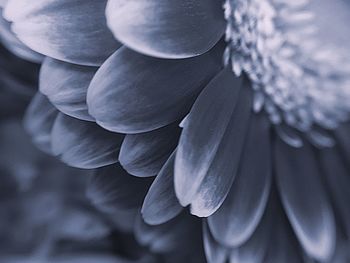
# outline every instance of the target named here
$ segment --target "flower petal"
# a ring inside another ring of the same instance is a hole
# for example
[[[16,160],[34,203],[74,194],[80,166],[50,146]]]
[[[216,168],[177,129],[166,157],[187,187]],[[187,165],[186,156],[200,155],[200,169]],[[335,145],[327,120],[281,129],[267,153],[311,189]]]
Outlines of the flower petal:
[[[251,109],[251,96],[249,87],[243,83],[242,79],[237,79],[229,69],[225,69],[208,85],[198,98],[184,124],[184,128],[181,136],[178,148],[175,165],[175,188],[177,196],[183,206],[190,204],[192,205],[192,213],[198,216],[208,216],[217,210],[224,200],[230,188],[236,174],[246,132],[250,117]]]
[[[94,205],[104,211],[110,213],[114,213],[120,210],[129,210],[129,209],[141,207],[143,200],[152,181],[152,179],[146,178],[136,178],[130,175],[119,165],[116,164],[96,169],[88,184],[87,195]]]
[[[203,262],[202,255],[201,239],[201,226],[200,221],[197,220],[185,213],[182,213],[172,220],[160,225],[151,226],[144,223],[141,218],[136,222],[135,231],[136,239],[143,245],[147,245],[151,251],[161,253],[175,253],[176,258],[184,257],[182,260],[173,262],[186,262],[191,260],[188,259],[192,256],[199,258],[198,262]],[[197,252],[194,256],[193,251]]]
[[[174,184],[173,180],[175,152],[174,152],[159,173],[156,178],[149,190],[145,198],[142,209],[142,214],[145,222],[151,225],[156,225],[164,223],[172,219],[180,213],[183,209],[179,203],[176,197],[174,189]]]
[[[267,239],[263,242],[268,244],[267,248],[267,252],[265,257],[264,262],[272,263],[291,262],[295,263],[304,262],[312,262],[311,260],[309,261],[303,260],[303,253],[299,245],[287,219],[285,214],[282,209],[278,203],[278,207],[275,207],[275,211],[273,220],[271,220],[273,225],[272,226],[269,233],[266,233]]]
[[[140,0],[136,1],[122,0],[109,0],[106,11],[108,25],[117,39],[129,47],[141,53],[156,57],[167,58],[183,58],[190,57],[202,54],[214,46],[224,34],[225,28],[224,12],[222,6],[222,1],[208,0],[189,0],[182,2],[171,0],[163,0],[160,2],[156,0]]]
[[[57,109],[66,114],[73,117],[84,120],[93,121],[93,118],[88,113],[86,99],[88,86],[98,68],[94,67],[91,67],[76,65],[59,61],[54,59],[46,58],[42,65],[40,73],[40,91],[47,96]]]
[[[297,149],[290,146],[277,138],[275,144],[274,159],[275,157],[277,180],[280,194],[284,208],[300,243],[309,255],[320,261],[328,260],[333,253],[335,244],[335,227],[333,213],[328,200],[323,186],[319,168],[315,158],[314,153],[310,145],[305,143],[303,147]]]
[[[32,100],[26,112],[24,119],[24,126],[26,130],[32,137],[32,139],[36,146],[45,152],[52,153],[51,144],[51,134],[54,123],[58,113],[56,109],[49,101],[44,95],[38,92]]]
[[[262,262],[266,262],[271,263],[263,260],[267,252],[269,245],[270,238],[270,234],[273,228],[273,219],[272,214],[275,213],[271,210],[272,206],[268,206],[270,207],[266,210],[262,219],[255,231],[249,240],[242,245],[238,247],[233,247],[231,251],[230,258],[230,263],[239,263]]]
[[[43,56],[40,54],[30,49],[21,42],[15,35],[11,30],[11,23],[10,23],[2,17],[2,11],[0,8],[0,39],[2,44],[13,53],[19,57],[26,60],[37,63],[39,63],[43,60]]]
[[[90,85],[87,98],[90,113],[102,127],[112,131],[124,133],[137,133],[149,131],[162,127],[179,119],[185,115],[191,106],[195,98],[201,90],[220,69],[221,65],[221,58],[215,55],[217,50],[195,58],[180,60],[169,60],[159,59],[143,56],[125,48],[119,48],[101,67],[97,72]]]
[[[335,132],[335,135],[337,139],[337,144],[340,149],[341,150],[346,162],[349,164],[350,164],[350,123],[348,122],[339,127]]]
[[[45,55],[61,60],[74,63],[86,65],[99,65],[111,54],[117,49],[120,45],[113,37],[106,24],[105,17],[105,9],[107,0],[78,0],[73,3],[69,0],[38,0],[34,1],[28,0],[10,0],[7,5],[4,12],[5,18],[13,22],[12,28],[20,40],[34,50]]]
[[[124,169],[133,175],[140,177],[154,176],[158,173],[173,151],[176,147],[181,130],[178,126],[178,122],[151,132],[137,134],[130,134],[126,135],[121,148],[119,156],[119,160]]]
[[[59,155],[62,160],[69,165],[74,167],[88,169],[109,165],[117,162],[118,153],[124,136],[120,134],[111,133],[103,129],[94,123],[79,120],[60,113],[59,114],[55,121],[52,131],[52,149],[55,154]]]
[[[218,243],[217,242],[211,234],[211,233],[207,224],[203,222],[203,236],[204,246],[206,257],[208,263],[223,263],[227,262],[227,259],[228,249]]]
[[[326,181],[333,199],[334,203],[334,207],[337,213],[337,217],[348,236],[350,236],[350,209],[349,205],[350,199],[350,193],[349,188],[350,184],[349,169],[339,153],[336,148],[326,148],[319,151],[320,165],[325,175]]]
[[[266,206],[270,188],[272,171],[271,166],[270,128],[269,121],[262,115],[254,116],[251,122],[239,167],[238,174],[228,195],[223,204],[218,211],[208,218],[210,228],[216,240],[227,246],[235,247],[240,245],[247,241],[253,233],[261,219]]]

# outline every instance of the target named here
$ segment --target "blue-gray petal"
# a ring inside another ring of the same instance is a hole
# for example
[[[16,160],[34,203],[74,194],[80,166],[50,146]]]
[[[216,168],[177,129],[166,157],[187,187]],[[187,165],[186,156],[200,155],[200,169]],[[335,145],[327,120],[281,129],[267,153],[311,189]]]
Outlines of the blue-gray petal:
[[[109,0],[106,11],[107,22],[109,27],[114,34],[116,38],[130,48],[150,56],[165,58],[185,58],[203,54],[215,45],[223,35],[225,30],[225,24],[222,0],[189,0],[185,1],[173,0],[138,0],[134,1],[124,0]]]
[[[198,57],[180,60],[169,60],[152,58],[139,54],[124,47],[115,52],[98,70],[89,87],[87,100],[90,113],[102,127],[112,131],[124,133],[137,133],[150,131],[167,125],[184,117],[189,110],[195,98],[202,89],[221,68],[221,57],[218,53],[221,49],[221,45],[211,52]]]
[[[331,208],[328,197],[323,184],[320,167],[317,162],[315,154],[309,143],[305,143],[303,147],[299,148],[295,148],[288,145],[277,137],[275,142],[274,153],[274,159],[276,167],[276,173],[279,191],[284,208],[291,224],[302,246],[308,255],[318,260],[323,261],[329,260],[334,251],[335,245],[335,225],[332,208]]]
[[[51,143],[54,154],[59,155],[62,161],[63,161],[69,165],[77,168],[90,169],[104,166],[118,162],[118,156],[120,147],[124,136],[120,134],[108,132],[92,122],[82,121],[78,119],[59,113],[52,129],[52,138]]]
[[[175,188],[177,196],[184,207],[191,203],[191,212],[198,216],[209,216],[217,210],[225,199],[237,172],[251,113],[251,98],[250,89],[241,78],[236,78],[229,69],[225,69],[208,85],[198,98],[184,124],[184,128],[181,136],[178,148],[175,165]]]
[[[54,106],[62,112],[73,117],[84,120],[93,121],[93,118],[88,113],[88,111],[86,99],[88,87],[97,69],[97,67],[82,66],[64,62],[46,57],[41,67],[39,87],[42,93],[46,95]]]
[[[181,130],[178,126],[178,122],[159,129],[145,133],[135,134],[130,134],[126,135],[121,147],[119,156],[119,160],[124,169],[128,171],[131,174],[140,177],[154,176],[158,173],[177,145]]]
[[[183,207],[179,203],[177,199],[175,194],[173,178],[174,174],[174,164],[175,152],[174,152],[159,173],[156,178],[149,190],[145,198],[141,212],[145,222],[151,225],[156,225],[164,223],[172,219],[176,216],[182,211]]]
[[[24,121],[24,126],[26,130],[32,137],[32,139],[36,146],[42,150],[48,153],[52,153],[51,144],[51,134],[54,123],[58,113],[57,109],[50,103],[46,96],[38,92],[32,100],[25,114]]]
[[[4,14],[5,18],[12,22],[12,28],[20,40],[32,49],[42,54],[61,60],[74,63],[86,65],[99,65],[121,45],[114,38],[107,26],[105,16],[105,9],[107,0],[77,0],[73,2],[70,0],[38,0],[34,1],[30,0],[10,0],[5,8]]]
[[[255,230],[261,219],[266,207],[270,189],[272,171],[270,129],[269,121],[263,115],[253,116],[249,129],[243,151],[242,158],[239,165],[239,170],[236,178],[226,199],[218,211],[208,218],[210,228],[215,238],[221,243],[231,247],[241,245],[249,239]]]

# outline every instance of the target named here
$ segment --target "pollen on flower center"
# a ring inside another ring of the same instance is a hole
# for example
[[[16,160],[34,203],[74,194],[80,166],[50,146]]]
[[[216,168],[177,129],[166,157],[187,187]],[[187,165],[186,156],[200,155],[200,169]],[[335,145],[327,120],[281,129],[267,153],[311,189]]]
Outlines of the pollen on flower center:
[[[230,64],[234,73],[238,76],[243,72],[250,78],[254,92],[254,111],[258,112],[264,109],[273,124],[277,125],[284,124],[304,132],[311,137],[315,137],[315,127],[323,129],[334,129],[342,122],[349,119],[350,105],[350,55],[342,49],[331,45],[325,45],[317,35],[319,28],[315,22],[315,14],[309,9],[310,0],[226,0],[224,6],[227,23],[226,40],[228,44],[224,55],[225,65]]]

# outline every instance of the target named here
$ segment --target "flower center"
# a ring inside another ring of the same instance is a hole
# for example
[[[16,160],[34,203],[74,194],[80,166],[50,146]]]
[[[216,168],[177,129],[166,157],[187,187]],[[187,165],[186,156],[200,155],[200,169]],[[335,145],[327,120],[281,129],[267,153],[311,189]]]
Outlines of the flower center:
[[[238,76],[243,72],[250,78],[254,92],[254,112],[264,110],[273,124],[277,127],[287,126],[295,130],[301,131],[314,142],[322,146],[330,146],[333,138],[326,138],[326,131],[335,129],[340,123],[349,120],[350,106],[350,53],[336,43],[325,44],[326,39],[320,37],[321,23],[317,22],[316,15],[310,7],[311,0],[226,0],[224,6],[227,23],[226,39],[228,43],[224,56],[225,64],[231,66],[234,73]],[[323,34],[326,38],[328,34]]]

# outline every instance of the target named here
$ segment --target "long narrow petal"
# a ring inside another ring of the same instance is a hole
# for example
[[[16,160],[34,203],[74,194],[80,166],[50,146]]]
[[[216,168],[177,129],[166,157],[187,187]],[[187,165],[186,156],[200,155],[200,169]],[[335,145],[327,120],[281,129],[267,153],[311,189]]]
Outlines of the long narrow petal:
[[[309,255],[320,261],[327,260],[332,256],[335,245],[335,225],[333,216],[333,212],[330,206],[328,198],[323,185],[319,168],[313,151],[310,145],[305,143],[303,147],[299,148],[293,148],[277,138],[275,144],[274,156],[276,165],[276,171],[279,190],[283,205],[294,230],[299,240],[303,247]]]
[[[208,218],[210,228],[215,238],[220,242],[228,246],[239,246],[248,240],[258,225],[265,209],[269,193],[271,181],[271,155],[270,126],[268,121],[263,115],[253,117],[250,125],[242,157],[238,174],[228,195],[223,204],[218,211]]]
[[[135,1],[123,0],[109,0],[106,11],[107,19],[108,24],[117,39],[129,47],[139,52],[156,57],[169,58],[184,58],[202,54],[214,46],[224,34],[225,27],[224,14],[222,6],[222,1],[210,0],[188,0],[184,2],[177,0],[139,0]]]
[[[224,246],[220,245],[214,238],[211,233],[207,223],[203,222],[203,238],[204,246],[206,257],[208,263],[225,263],[228,257],[228,249]]]
[[[349,207],[350,199],[350,193],[349,189],[350,183],[349,169],[344,161],[337,148],[328,148],[319,151],[320,165],[323,169],[322,170],[324,173],[326,180],[328,188],[329,186],[330,193],[333,199],[334,206],[337,213],[337,217],[343,228],[349,237],[350,235],[350,205]]]
[[[141,55],[126,48],[120,48],[99,69],[92,81],[88,91],[88,102],[89,112],[102,127],[112,131],[124,133],[137,133],[150,131],[167,125],[183,117],[189,110],[195,98],[201,90],[221,68],[221,58],[216,54],[217,49],[207,54],[194,58],[182,60],[166,60],[153,58]]]
[[[275,212],[271,209],[274,207],[270,204],[267,210],[266,210],[262,219],[255,231],[248,241],[238,247],[232,247],[230,258],[230,263],[237,263],[264,262],[263,260],[267,253],[269,247],[270,241],[270,233],[273,231],[274,217]]]
[[[124,169],[128,171],[131,174],[140,177],[154,176],[158,173],[177,145],[181,130],[178,126],[178,122],[173,124],[166,126],[157,130],[145,133],[135,134],[130,134],[126,135],[120,150],[119,160]]]
[[[176,216],[181,212],[183,208],[179,203],[175,195],[173,178],[174,174],[174,166],[175,152],[174,152],[159,173],[156,178],[149,190],[145,198],[141,212],[146,223],[153,225],[161,224],[166,222],[172,219]]]
[[[45,55],[61,60],[74,63],[86,65],[99,65],[120,46],[107,27],[105,19],[105,9],[107,0],[77,0],[73,2],[70,0],[38,0],[34,1],[28,0],[9,0],[4,12],[5,18],[13,22],[12,28],[20,40],[34,50]]]
[[[60,113],[59,114],[55,121],[52,131],[52,149],[55,154],[59,155],[64,162],[72,166],[80,168],[89,169],[100,167],[115,163],[118,161],[118,155],[121,144],[124,137],[123,135],[109,132],[103,129],[94,123],[79,120]]]
[[[47,96],[57,109],[66,114],[73,117],[79,118],[79,119],[92,121],[93,119],[88,113],[86,99],[88,86],[98,68],[94,67],[81,66],[59,61],[51,58],[46,58],[42,65],[40,73],[40,91]]]
[[[177,153],[175,167],[175,190],[181,204],[185,206],[192,203],[192,213],[199,216],[207,216],[213,213],[221,205],[229,190],[237,172],[251,111],[251,99],[249,87],[242,83],[241,79],[235,78],[233,74],[229,69],[225,69],[212,81],[200,95],[192,109],[184,124],[184,129],[181,136]]]

